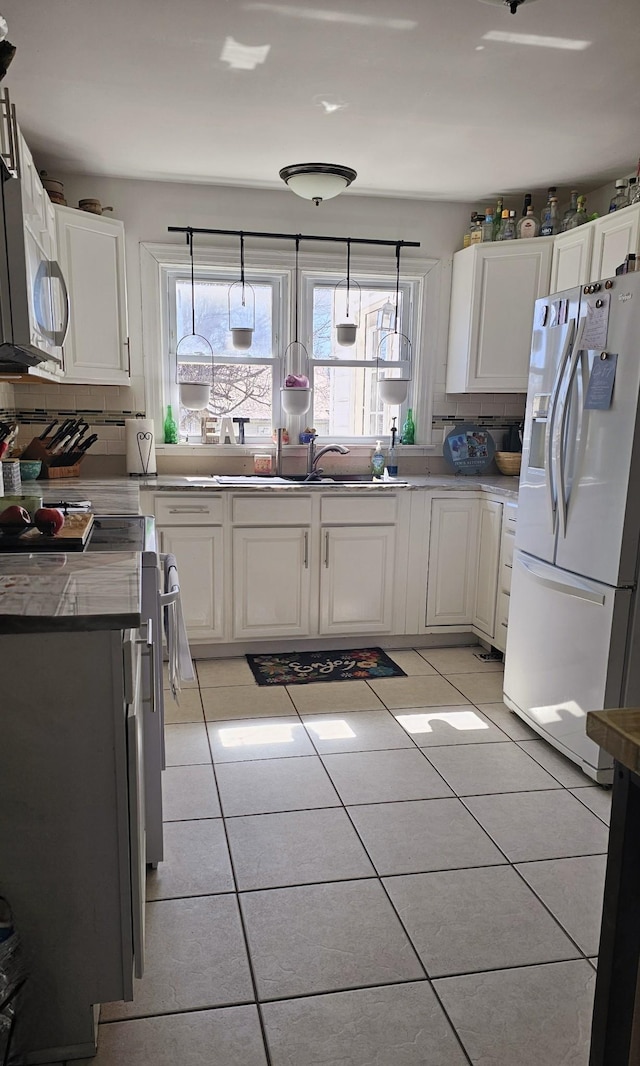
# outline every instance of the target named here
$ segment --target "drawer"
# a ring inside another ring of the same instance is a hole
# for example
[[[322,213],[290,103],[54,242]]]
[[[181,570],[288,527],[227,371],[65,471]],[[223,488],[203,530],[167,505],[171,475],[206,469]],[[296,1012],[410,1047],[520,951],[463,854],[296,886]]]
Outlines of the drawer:
[[[264,526],[308,525],[311,521],[312,509],[312,500],[310,496],[293,496],[281,494],[273,494],[268,497],[252,495],[234,496],[232,502],[232,520],[234,524]]]
[[[506,504],[504,508],[504,513],[503,528],[504,532],[515,534],[517,518],[517,505],[513,504]]]
[[[396,522],[397,506],[397,496],[376,497],[372,496],[345,496],[343,492],[340,496],[323,496],[321,502],[321,523],[326,524],[392,524]]]
[[[221,496],[209,496],[205,497],[195,493],[183,493],[179,495],[155,495],[155,515],[158,526],[181,525],[220,525],[223,521],[223,500]]]
[[[507,629],[510,601],[510,597],[508,593],[500,592],[498,596],[496,616],[496,628],[498,631],[502,630],[503,632]]]

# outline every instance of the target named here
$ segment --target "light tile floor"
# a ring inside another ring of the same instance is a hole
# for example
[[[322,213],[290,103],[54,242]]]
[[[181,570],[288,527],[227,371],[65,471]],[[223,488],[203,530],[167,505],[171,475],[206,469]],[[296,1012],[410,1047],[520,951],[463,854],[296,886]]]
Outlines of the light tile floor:
[[[422,649],[392,653],[409,677],[270,689],[257,687],[243,659],[198,663],[199,685],[185,692],[179,709],[167,698],[166,861],[148,877],[147,965],[133,1003],[103,1006],[96,1066],[211,1066],[371,1066],[540,1066],[545,1063],[586,1066],[611,797],[540,739],[501,703],[501,666],[479,660],[472,649]]]

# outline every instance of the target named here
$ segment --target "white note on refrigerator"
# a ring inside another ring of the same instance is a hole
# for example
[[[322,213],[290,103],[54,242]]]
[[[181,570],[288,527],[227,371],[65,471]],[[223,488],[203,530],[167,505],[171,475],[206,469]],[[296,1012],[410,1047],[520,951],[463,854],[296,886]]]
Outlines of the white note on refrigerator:
[[[606,292],[595,295],[590,295],[586,301],[587,310],[586,321],[581,347],[588,350],[599,349],[606,349],[610,306],[610,293]]]

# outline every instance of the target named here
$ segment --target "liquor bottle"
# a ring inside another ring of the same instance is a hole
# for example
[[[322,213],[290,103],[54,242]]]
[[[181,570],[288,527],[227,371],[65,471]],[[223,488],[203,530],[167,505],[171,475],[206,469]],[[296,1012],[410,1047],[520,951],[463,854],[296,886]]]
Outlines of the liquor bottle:
[[[493,239],[493,219],[492,208],[487,208],[484,218],[485,219],[482,225],[482,238],[483,242],[491,242]]]
[[[168,405],[167,412],[164,422],[164,443],[169,444],[178,444],[178,428],[172,413],[171,405]]]
[[[629,200],[627,194],[627,180],[623,178],[616,180],[615,184],[616,192],[609,205],[609,213],[616,211],[628,206]]]
[[[576,212],[568,221],[566,225],[566,230],[570,231],[589,221],[586,210],[586,196],[582,195],[577,198],[577,207]]]
[[[409,408],[402,427],[402,445],[413,445],[415,442],[415,427],[412,414],[412,409]]]
[[[516,239],[517,233],[516,234],[515,211],[509,211],[505,209],[502,212],[502,217],[500,227],[498,234],[498,240],[509,240]]]
[[[475,225],[475,221],[477,216],[477,212],[472,212],[470,223],[465,232],[463,240],[463,249],[469,246],[471,242],[471,237],[472,231]]]
[[[532,198],[531,194],[527,193],[524,198],[524,202],[522,212],[522,218],[526,217],[528,210],[532,203]]]
[[[537,237],[540,232],[540,222],[534,214],[534,208],[529,204],[525,217],[521,218],[518,224],[518,238],[530,238]]]
[[[640,202],[640,177],[633,177],[629,179],[628,188],[628,196],[630,205]]]
[[[498,196],[496,209],[493,215],[493,239],[494,241],[498,239],[498,233],[500,228],[503,208],[503,196]]]
[[[471,245],[482,243],[483,237],[483,224],[485,220],[485,216],[481,214],[477,214],[470,231],[470,241]]]
[[[560,224],[558,216],[557,199],[554,195],[550,197],[542,218],[540,236],[553,236],[560,232]]]
[[[564,232],[569,228],[569,222],[575,215],[577,211],[577,190],[571,190],[569,207],[565,212],[563,217],[561,231]]]

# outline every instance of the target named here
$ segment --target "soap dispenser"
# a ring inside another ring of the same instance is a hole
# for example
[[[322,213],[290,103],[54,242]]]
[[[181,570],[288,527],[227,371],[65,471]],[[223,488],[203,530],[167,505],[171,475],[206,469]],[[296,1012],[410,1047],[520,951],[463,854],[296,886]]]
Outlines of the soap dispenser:
[[[395,445],[395,441],[397,433],[396,420],[395,415],[392,419],[391,434],[391,444],[388,451],[386,461],[386,470],[389,477],[396,478],[398,473],[396,448]]]
[[[374,479],[380,479],[383,477],[385,465],[385,460],[382,448],[382,443],[379,439],[376,443],[376,447],[372,457],[371,464],[372,474]]]

